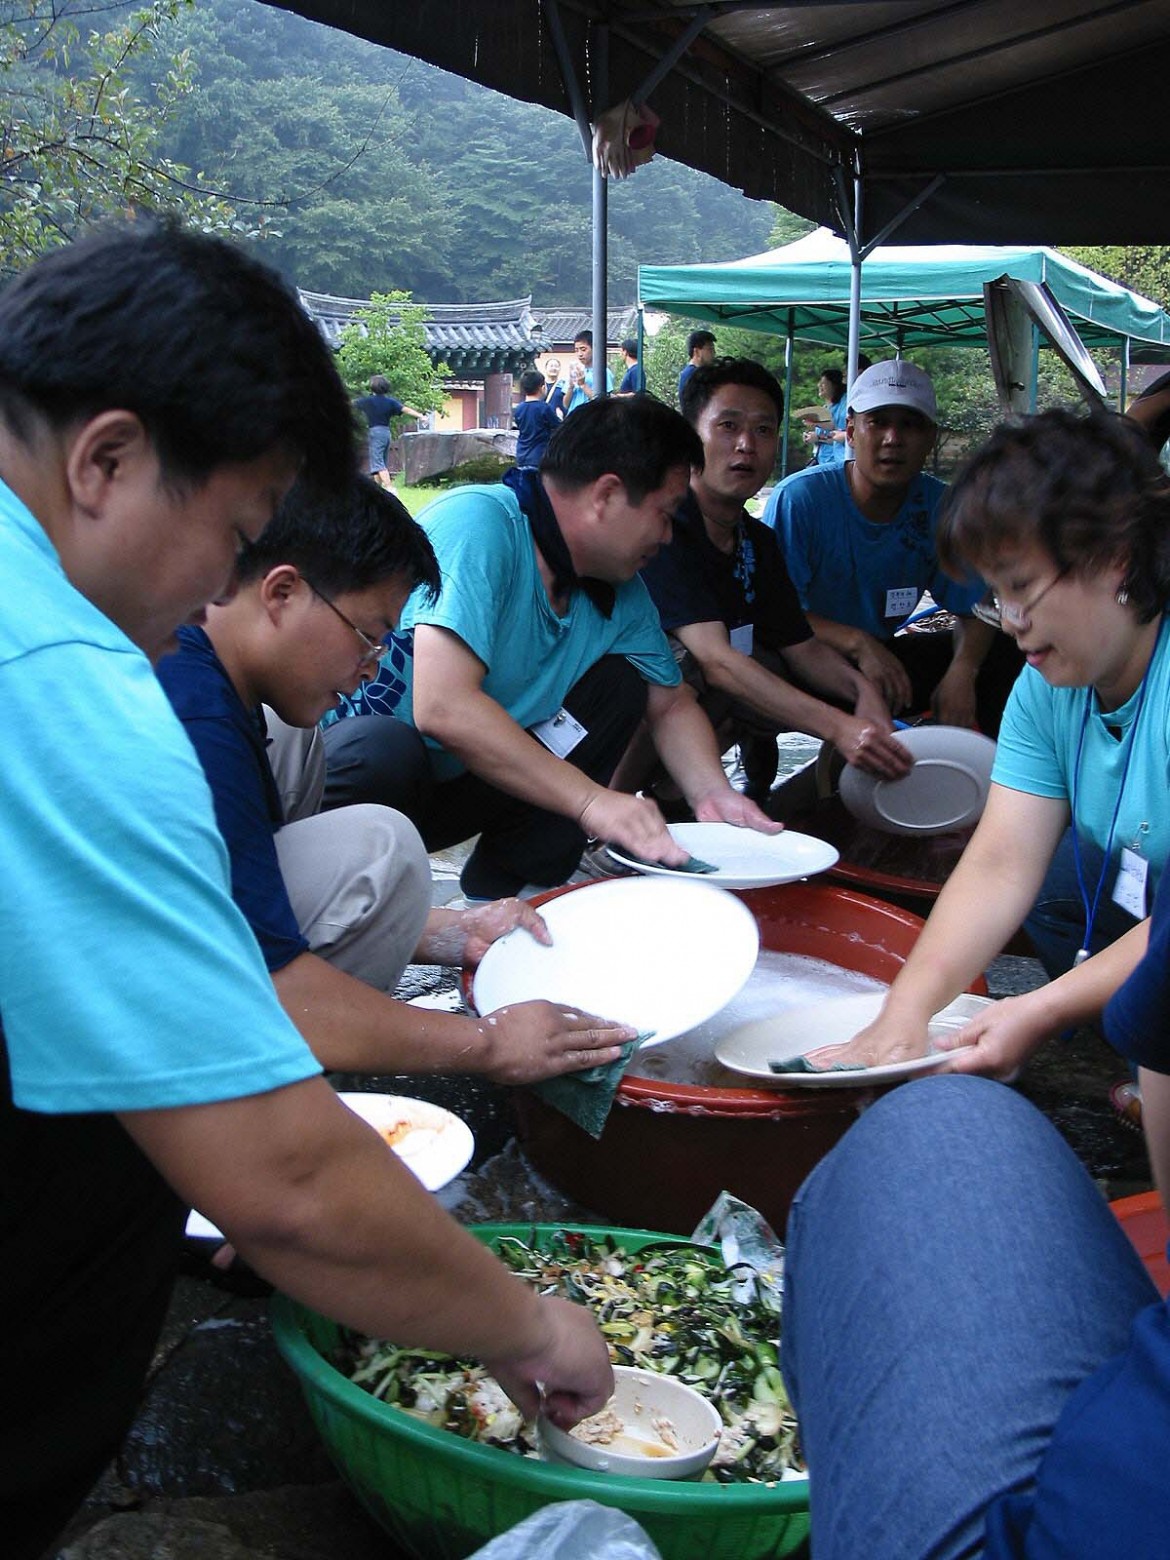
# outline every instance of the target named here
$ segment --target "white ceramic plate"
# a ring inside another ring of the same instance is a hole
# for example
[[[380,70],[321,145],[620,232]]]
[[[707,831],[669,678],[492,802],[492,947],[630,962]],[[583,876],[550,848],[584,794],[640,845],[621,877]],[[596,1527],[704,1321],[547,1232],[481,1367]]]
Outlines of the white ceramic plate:
[[[723,889],[694,878],[646,876],[606,880],[585,885],[539,907],[554,942],[543,946],[520,927],[491,945],[475,973],[472,992],[478,1013],[488,1015],[501,1006],[534,999],[547,999],[652,1033],[646,1044],[659,1044],[705,1021],[735,995],[751,976],[759,950],[758,926],[748,907]]]
[[[693,856],[717,868],[713,873],[693,874],[657,864],[646,864],[625,855],[618,846],[607,846],[608,853],[618,862],[644,874],[706,882],[731,890],[783,884],[825,872],[837,863],[839,853],[829,844],[813,836],[788,830],[772,837],[722,822],[674,824],[668,827],[672,837]]]
[[[778,1088],[863,1088],[925,1074],[961,1052],[929,1052],[923,1056],[879,1067],[837,1072],[772,1072],[770,1062],[779,1059],[811,1055],[825,1047],[844,1043],[876,1017],[887,994],[880,990],[832,1000],[819,1004],[788,1009],[769,1018],[750,1022],[724,1036],[715,1047],[715,1057],[725,1067],[753,1078],[759,1083]],[[930,1041],[960,1028],[989,1004],[989,999],[965,992],[932,1017],[927,1029]]]
[[[466,1123],[449,1111],[428,1102],[408,1097],[369,1092],[344,1092],[337,1095],[341,1101],[387,1139],[388,1145],[413,1172],[426,1189],[433,1192],[448,1184],[465,1168],[474,1150],[474,1137]],[[189,1236],[222,1239],[221,1231],[198,1211],[193,1210],[188,1217],[186,1232]]]
[[[916,761],[908,775],[896,781],[885,781],[851,766],[844,768],[838,785],[842,802],[858,820],[878,830],[904,835],[931,835],[969,827],[978,820],[987,799],[996,744],[983,734],[962,728],[943,726],[912,727],[897,733],[897,740],[911,751]]]

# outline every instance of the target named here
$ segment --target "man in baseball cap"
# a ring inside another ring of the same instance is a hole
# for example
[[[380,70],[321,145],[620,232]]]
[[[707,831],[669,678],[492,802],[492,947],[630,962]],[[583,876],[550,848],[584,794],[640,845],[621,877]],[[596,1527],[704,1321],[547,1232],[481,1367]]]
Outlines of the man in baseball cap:
[[[923,470],[937,435],[937,402],[930,376],[918,366],[900,359],[877,362],[858,375],[849,391],[846,436],[853,458],[840,465],[810,467],[787,478],[774,490],[763,519],[776,528],[787,566],[813,630],[842,653],[880,689],[894,713],[932,713],[941,723],[978,727],[993,736],[1020,663],[1009,640],[970,615],[985,588],[978,578],[958,583],[941,572],[935,544],[936,515],[945,484]],[[952,631],[911,634],[898,632],[918,608],[924,592],[956,617]]]

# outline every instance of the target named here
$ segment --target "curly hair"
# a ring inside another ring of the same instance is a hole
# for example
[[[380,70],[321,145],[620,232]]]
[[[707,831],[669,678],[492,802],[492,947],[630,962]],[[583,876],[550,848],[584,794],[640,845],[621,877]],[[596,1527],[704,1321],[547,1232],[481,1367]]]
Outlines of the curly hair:
[[[961,468],[941,507],[937,539],[942,566],[957,578],[984,570],[1002,552],[1032,545],[1043,548],[1059,567],[1085,576],[1118,564],[1125,570],[1122,585],[1139,622],[1148,622],[1164,610],[1170,598],[1170,483],[1140,429],[1124,416],[1095,408],[1086,414],[1053,408],[1035,416],[1001,423]]]

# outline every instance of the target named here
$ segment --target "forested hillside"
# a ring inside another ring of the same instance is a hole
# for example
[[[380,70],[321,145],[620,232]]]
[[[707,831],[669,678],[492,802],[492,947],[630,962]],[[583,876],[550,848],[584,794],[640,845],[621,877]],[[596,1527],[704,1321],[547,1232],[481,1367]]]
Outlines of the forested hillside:
[[[358,297],[399,287],[430,301],[471,301],[533,294],[538,303],[588,300],[591,262],[591,174],[571,120],[519,103],[405,57],[251,0],[196,0],[167,32],[166,48],[189,48],[195,84],[163,135],[163,151],[232,203],[250,225],[266,217],[265,255],[304,288]],[[776,208],[744,197],[709,177],[658,158],[610,192],[609,283],[614,304],[633,301],[638,263],[679,263],[737,257],[767,248]],[[144,89],[153,69],[148,58],[138,68]]]

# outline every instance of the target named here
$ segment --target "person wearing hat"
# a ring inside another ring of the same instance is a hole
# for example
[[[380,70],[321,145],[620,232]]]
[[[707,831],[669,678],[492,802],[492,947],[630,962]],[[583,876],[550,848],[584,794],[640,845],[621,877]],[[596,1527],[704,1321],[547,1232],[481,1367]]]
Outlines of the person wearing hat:
[[[933,385],[926,371],[904,360],[885,360],[859,373],[849,394],[845,436],[854,458],[841,464],[804,469],[781,482],[771,496],[763,519],[777,531],[791,578],[815,632],[843,654],[879,688],[894,714],[932,712],[941,723],[977,727],[993,737],[1021,661],[1010,642],[970,614],[986,590],[978,578],[956,583],[940,569],[935,541],[936,517],[945,484],[922,470],[936,440],[938,413]],[[898,631],[915,613],[924,594],[956,617],[953,630],[899,635]]]

